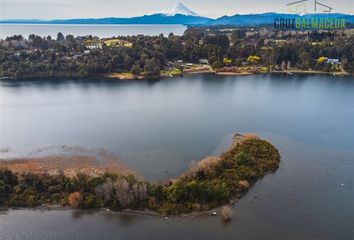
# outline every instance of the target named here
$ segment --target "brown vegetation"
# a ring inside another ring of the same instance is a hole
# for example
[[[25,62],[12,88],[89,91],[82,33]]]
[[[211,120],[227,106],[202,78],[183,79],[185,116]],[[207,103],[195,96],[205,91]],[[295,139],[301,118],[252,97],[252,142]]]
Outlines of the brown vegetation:
[[[74,192],[70,194],[69,194],[68,198],[68,202],[69,206],[74,207],[78,207],[80,203],[82,200],[82,196],[80,192]]]
[[[82,155],[67,156],[57,155],[44,157],[15,159],[7,160],[0,160],[0,169],[8,169],[16,173],[26,173],[28,172],[36,174],[46,174],[55,175],[63,173],[65,175],[70,177],[80,173],[90,176],[97,176],[104,173],[113,173],[127,176],[130,175],[136,175],[136,173],[121,164],[117,159],[117,158],[107,153],[102,152],[99,156],[105,160],[100,162],[93,156],[80,156]]]

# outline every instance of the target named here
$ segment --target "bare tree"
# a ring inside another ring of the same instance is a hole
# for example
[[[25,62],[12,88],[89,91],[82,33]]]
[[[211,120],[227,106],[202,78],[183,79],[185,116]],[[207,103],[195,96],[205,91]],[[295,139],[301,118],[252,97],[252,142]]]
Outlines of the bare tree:
[[[102,199],[107,202],[114,198],[118,200],[122,207],[129,207],[133,202],[135,200],[139,202],[146,200],[148,198],[147,189],[147,184],[138,182],[131,184],[128,179],[124,178],[120,178],[113,180],[111,178],[107,178],[107,180],[102,184],[96,187],[95,191],[98,197]]]
[[[128,207],[134,200],[134,194],[128,181],[124,178],[119,178],[113,182],[113,187],[115,192],[115,196],[120,203],[123,207]]]
[[[105,201],[110,201],[114,195],[114,193],[113,182],[111,178],[108,178],[104,183],[100,185],[95,188],[95,191],[98,197],[99,197]]]
[[[142,183],[138,183],[134,185],[133,184],[132,188],[135,198],[140,201],[145,200],[146,200],[148,196],[147,192],[147,188],[146,184]]]

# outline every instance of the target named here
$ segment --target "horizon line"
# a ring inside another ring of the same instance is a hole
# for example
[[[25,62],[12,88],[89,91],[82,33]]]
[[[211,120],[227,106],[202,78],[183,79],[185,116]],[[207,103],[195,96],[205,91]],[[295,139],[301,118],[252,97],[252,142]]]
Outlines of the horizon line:
[[[45,18],[10,18],[4,19],[0,18],[0,21],[56,21],[67,20],[88,19],[96,19],[117,18],[126,19],[133,18],[156,15],[158,14],[165,15],[164,13],[157,13],[153,14],[148,14],[136,16],[124,17],[115,16],[97,17],[92,17],[70,18],[53,18],[49,19]],[[324,14],[328,15],[335,14],[341,14],[345,15],[354,16],[354,13],[332,12],[314,12],[302,13],[280,12],[257,12],[253,13],[236,13],[232,15],[223,15],[216,18],[204,16],[202,15],[195,16],[193,17],[197,17],[208,18],[214,20],[224,17],[230,17],[240,15],[238,16],[253,15],[257,15],[273,13],[274,14],[280,14],[297,15],[318,14]],[[168,17],[172,17],[174,16],[170,16],[166,15]],[[191,16],[193,15],[184,15],[186,16]],[[175,14],[178,15],[182,15],[184,14]]]

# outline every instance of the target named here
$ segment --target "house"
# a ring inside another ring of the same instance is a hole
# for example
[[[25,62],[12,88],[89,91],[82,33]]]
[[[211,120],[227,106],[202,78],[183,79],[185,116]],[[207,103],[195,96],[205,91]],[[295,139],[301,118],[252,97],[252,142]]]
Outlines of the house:
[[[90,50],[84,50],[84,54],[87,55],[91,54],[90,53]]]
[[[102,49],[102,45],[101,42],[93,40],[86,40],[85,43],[85,47],[89,49]]]
[[[130,42],[125,40],[117,39],[106,39],[102,42],[107,45],[105,46],[114,47],[128,47],[130,48],[134,45]]]
[[[250,31],[246,31],[245,35],[247,36],[245,37],[252,37],[257,35],[258,33],[259,32]]]
[[[339,59],[334,59],[326,58],[326,63],[334,64],[337,65],[341,64]]]
[[[167,62],[166,66],[167,66],[166,70],[169,70],[173,68],[174,66],[173,62],[169,61],[170,62]]]
[[[133,47],[133,43],[126,41],[124,41],[123,44],[124,47],[128,47],[129,48]]]
[[[80,54],[76,54],[74,55],[73,55],[72,59],[75,60],[77,60],[80,56]]]
[[[199,63],[205,65],[209,65],[209,61],[206,59],[199,59]]]

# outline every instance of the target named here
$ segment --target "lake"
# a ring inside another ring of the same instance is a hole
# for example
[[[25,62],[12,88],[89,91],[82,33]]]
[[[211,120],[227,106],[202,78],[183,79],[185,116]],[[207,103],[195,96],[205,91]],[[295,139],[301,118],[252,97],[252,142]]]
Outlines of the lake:
[[[58,150],[62,145],[90,149],[103,149],[117,155],[123,163],[139,172],[149,180],[157,181],[178,175],[187,169],[190,164],[206,156],[220,153],[229,144],[233,132],[253,132],[270,141],[280,150],[282,161],[278,170],[260,180],[234,208],[234,217],[229,224],[223,223],[218,216],[192,219],[160,219],[152,217],[126,216],[111,212],[63,211],[3,210],[0,215],[0,239],[103,239],[351,239],[354,233],[354,78],[319,75],[286,75],[274,74],[247,76],[218,76],[206,74],[150,81],[122,81],[102,79],[49,79],[18,81],[0,81],[0,157],[32,156]]]
[[[107,38],[115,36],[129,36],[141,34],[146,35],[157,35],[164,34],[164,36],[168,36],[171,32],[177,35],[182,35],[187,28],[182,25],[107,25],[73,24],[0,24],[0,38],[4,39],[7,37],[20,34],[24,37],[27,38],[30,34],[34,34],[45,37],[49,35],[56,38],[58,32],[61,32],[65,35],[71,34],[75,36],[81,36],[92,35],[92,33],[96,33],[93,35],[102,38]]]

